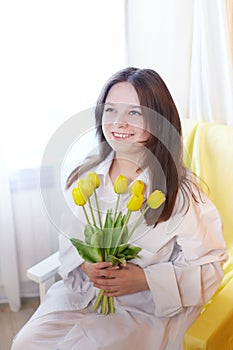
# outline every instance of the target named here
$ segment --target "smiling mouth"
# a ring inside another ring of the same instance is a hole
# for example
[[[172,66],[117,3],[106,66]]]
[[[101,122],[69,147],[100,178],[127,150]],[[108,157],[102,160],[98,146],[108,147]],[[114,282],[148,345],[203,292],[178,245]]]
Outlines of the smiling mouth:
[[[123,133],[112,132],[112,136],[113,134],[114,138],[119,139],[125,139],[129,138],[133,136],[133,134]]]

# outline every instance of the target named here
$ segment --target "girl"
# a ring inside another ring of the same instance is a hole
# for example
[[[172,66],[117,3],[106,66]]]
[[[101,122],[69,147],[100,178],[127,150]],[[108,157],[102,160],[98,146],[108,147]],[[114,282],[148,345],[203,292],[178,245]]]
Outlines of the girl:
[[[73,171],[67,181],[67,193],[71,198],[71,189],[76,185],[76,180],[93,170],[97,173],[102,184],[97,191],[101,209],[110,208],[115,202],[113,184],[119,174],[125,175],[130,184],[139,178],[146,183],[146,195],[158,188],[166,194],[166,201],[159,211],[149,210],[133,236],[134,242],[141,247],[140,257],[133,260],[124,267],[120,266],[113,267],[110,262],[89,263],[83,260],[68,240],[62,236],[60,240],[61,280],[52,286],[37,311],[17,335],[12,346],[12,350],[39,350],[43,349],[84,350],[90,347],[94,350],[125,350],[130,348],[152,350],[181,350],[183,336],[186,330],[196,318],[204,305],[211,297],[219,285],[223,276],[222,265],[226,258],[226,248],[222,233],[221,219],[215,207],[200,189],[191,173],[182,164],[182,136],[179,116],[173,100],[165,84],[159,75],[151,69],[126,68],[116,73],[105,85],[97,102],[95,111],[96,127],[99,144],[99,154],[84,161],[82,165]],[[93,311],[93,304],[99,289],[106,290],[105,295],[114,297],[116,313],[105,315]],[[82,225],[82,213],[80,208],[75,209]],[[122,208],[126,208],[127,196],[122,199]]]

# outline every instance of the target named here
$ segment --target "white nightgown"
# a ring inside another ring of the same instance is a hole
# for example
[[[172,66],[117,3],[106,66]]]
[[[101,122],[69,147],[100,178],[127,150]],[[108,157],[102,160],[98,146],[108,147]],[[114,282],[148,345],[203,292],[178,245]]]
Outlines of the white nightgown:
[[[186,213],[185,208],[182,213],[178,210],[182,198],[180,195],[172,215],[168,221],[160,223],[154,228],[142,222],[132,237],[132,243],[141,247],[140,258],[131,261],[143,268],[150,290],[114,298],[115,302],[115,313],[104,316],[92,309],[95,298],[98,292],[79,267],[83,260],[66,237],[60,235],[60,254],[61,264],[60,273],[62,280],[57,282],[50,288],[38,309],[29,321],[17,335],[12,346],[12,350],[88,350],[126,350],[130,349],[161,350],[181,350],[183,337],[186,330],[193,322],[201,311],[202,307],[211,297],[220,283],[223,276],[222,264],[227,259],[226,248],[222,233],[222,223],[218,212],[210,200],[202,194],[202,201],[196,203],[190,196],[190,207]],[[108,208],[115,205],[116,198],[113,192],[113,186],[109,180],[108,171],[111,161],[111,156],[95,170],[101,179],[101,187],[97,190],[101,208]],[[77,215],[81,216],[79,232],[83,232],[84,221],[81,209],[76,207]],[[123,209],[128,199],[122,196],[121,204]],[[146,181],[148,174],[140,174],[140,179]],[[69,205],[75,207],[71,200]],[[71,197],[70,191],[67,195]]]

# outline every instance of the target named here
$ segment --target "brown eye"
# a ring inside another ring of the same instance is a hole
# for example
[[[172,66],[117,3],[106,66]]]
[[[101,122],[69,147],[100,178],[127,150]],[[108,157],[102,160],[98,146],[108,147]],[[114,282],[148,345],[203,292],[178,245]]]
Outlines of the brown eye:
[[[131,110],[129,113],[129,114],[134,115],[142,116],[142,113],[136,110]]]
[[[105,113],[106,112],[112,113],[117,111],[116,110],[110,107],[109,107],[105,109]]]

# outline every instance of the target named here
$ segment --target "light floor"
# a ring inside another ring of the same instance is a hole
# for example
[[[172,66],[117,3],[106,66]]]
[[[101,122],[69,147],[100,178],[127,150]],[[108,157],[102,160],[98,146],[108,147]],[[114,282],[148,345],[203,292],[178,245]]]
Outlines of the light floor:
[[[32,298],[28,299],[22,299],[22,306],[19,312],[12,312],[9,308],[8,304],[0,304],[0,350],[10,350],[12,340],[14,336],[18,331],[27,321],[35,311],[39,304],[39,298]]]

